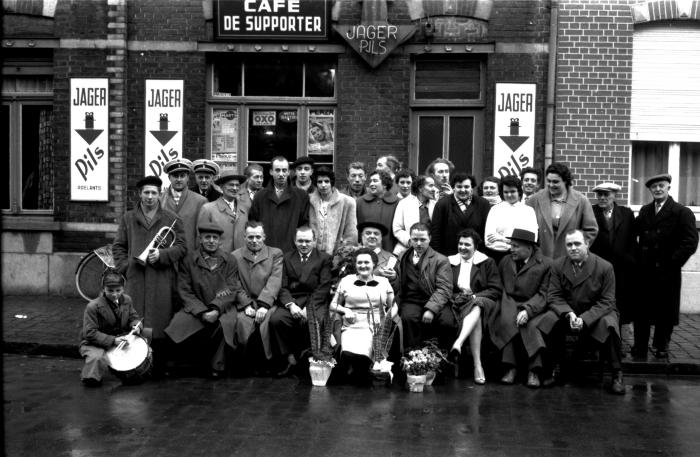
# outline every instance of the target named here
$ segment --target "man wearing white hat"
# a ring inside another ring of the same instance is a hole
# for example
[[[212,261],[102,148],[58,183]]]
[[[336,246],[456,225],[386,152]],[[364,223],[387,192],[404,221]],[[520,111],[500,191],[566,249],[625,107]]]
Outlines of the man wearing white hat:
[[[653,198],[652,202],[642,207],[635,221],[635,228],[639,238],[639,254],[638,258],[640,277],[638,283],[640,289],[640,298],[635,311],[634,328],[635,346],[633,352],[635,358],[646,359],[651,325],[655,326],[653,342],[656,357],[665,359],[668,355],[668,347],[674,326],[678,324],[680,305],[681,281],[681,268],[696,250],[698,245],[698,233],[694,214],[690,209],[676,202],[669,194],[672,178],[668,173],[650,177],[645,184]]]
[[[634,305],[633,293],[635,280],[635,255],[637,244],[634,229],[634,216],[632,210],[627,207],[618,205],[615,198],[622,187],[609,181],[597,185],[592,190],[597,195],[597,203],[592,207],[599,229],[599,233],[590,248],[591,252],[610,262],[613,266],[616,279],[616,303],[620,316],[620,325],[629,324],[632,319],[632,312]]]
[[[220,172],[220,166],[215,162],[208,159],[199,159],[192,162],[192,169],[195,175],[195,179],[196,183],[189,189],[207,198],[209,202],[215,201],[220,197],[222,193],[217,187],[214,181]]]
[[[206,198],[188,189],[189,178],[192,168],[192,162],[184,158],[176,158],[166,163],[164,169],[167,174],[170,181],[170,186],[161,196],[161,205],[165,208],[177,214],[180,218],[185,232],[186,240],[186,246],[189,252],[198,249],[197,219],[201,208],[207,202]]]

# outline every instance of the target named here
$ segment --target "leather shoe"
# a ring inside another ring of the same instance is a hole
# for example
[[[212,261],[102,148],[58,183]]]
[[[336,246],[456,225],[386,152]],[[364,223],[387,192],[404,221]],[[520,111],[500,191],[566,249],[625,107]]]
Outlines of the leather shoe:
[[[664,359],[668,358],[669,355],[667,350],[663,349],[657,349],[654,354],[656,358]]]
[[[83,378],[82,381],[83,385],[87,387],[100,387],[102,384],[102,380],[100,380],[93,378]]]
[[[515,368],[510,368],[501,379],[500,382],[503,384],[510,385],[514,384],[516,375],[517,373]]]
[[[625,388],[623,379],[623,375],[621,371],[618,371],[613,374],[613,378],[611,386],[611,390],[613,394],[620,395],[625,395]]]
[[[530,388],[539,388],[540,386],[540,381],[538,375],[534,372],[529,370],[527,378],[526,386]]]

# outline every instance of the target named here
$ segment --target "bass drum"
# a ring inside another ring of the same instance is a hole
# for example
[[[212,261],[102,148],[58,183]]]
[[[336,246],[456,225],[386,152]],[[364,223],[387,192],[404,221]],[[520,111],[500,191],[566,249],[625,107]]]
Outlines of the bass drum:
[[[142,382],[150,377],[152,368],[152,351],[146,340],[142,337],[135,335],[126,335],[128,343],[121,348],[114,347],[107,352],[108,359],[108,363],[112,372],[126,384],[137,384]]]

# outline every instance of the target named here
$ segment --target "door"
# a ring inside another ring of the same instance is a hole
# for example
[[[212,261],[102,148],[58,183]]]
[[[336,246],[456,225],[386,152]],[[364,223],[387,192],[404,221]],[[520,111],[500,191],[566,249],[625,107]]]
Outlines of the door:
[[[412,114],[411,128],[412,134],[410,161],[417,173],[422,174],[430,162],[439,157],[446,158],[453,162],[457,171],[473,174],[481,174],[482,168],[483,146],[483,110],[415,110]]]

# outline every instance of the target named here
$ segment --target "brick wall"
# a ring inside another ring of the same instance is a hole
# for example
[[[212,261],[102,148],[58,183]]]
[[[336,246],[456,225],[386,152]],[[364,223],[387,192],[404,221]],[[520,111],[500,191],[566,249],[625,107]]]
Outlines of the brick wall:
[[[130,0],[128,4],[129,19],[128,24],[128,35],[130,40],[157,41],[194,41],[206,39],[202,0]]]
[[[633,25],[629,6],[631,2],[587,0],[583,1],[560,1],[557,65],[557,80],[554,160],[568,163],[574,175],[574,187],[585,192],[601,181],[614,181],[624,187],[619,197],[623,202],[628,199],[629,149],[629,133],[631,94]]]

